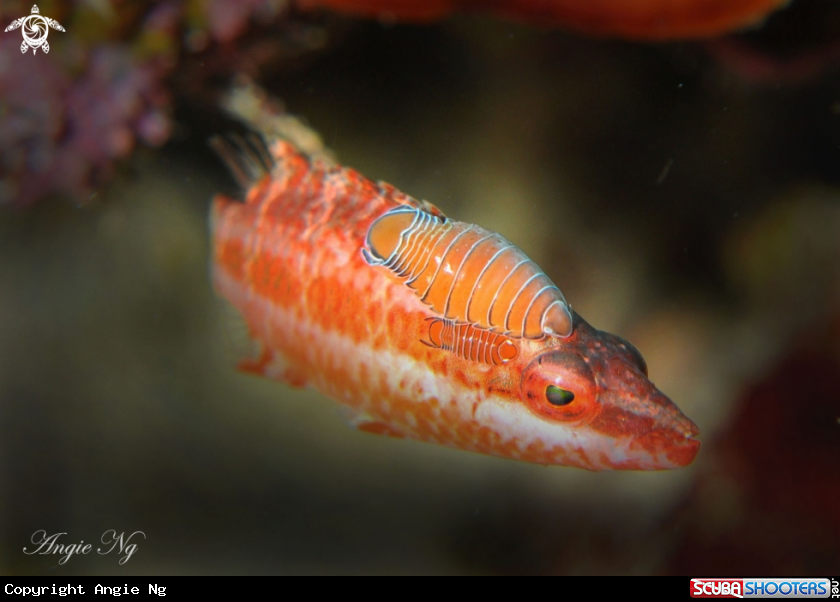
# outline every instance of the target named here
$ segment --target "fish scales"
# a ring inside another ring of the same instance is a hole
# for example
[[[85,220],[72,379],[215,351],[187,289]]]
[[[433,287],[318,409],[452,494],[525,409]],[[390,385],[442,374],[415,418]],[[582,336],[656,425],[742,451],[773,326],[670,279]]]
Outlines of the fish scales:
[[[696,426],[648,380],[644,360],[629,342],[595,329],[566,306],[571,326],[568,336],[506,337],[469,321],[451,322],[445,343],[430,344],[430,328],[448,317],[424,301],[393,267],[370,264],[372,228],[379,219],[402,212],[414,219],[441,224],[448,220],[434,207],[404,194],[388,184],[372,182],[354,170],[307,159],[286,141],[274,140],[269,147],[274,163],[270,172],[251,184],[242,203],[219,194],[212,206],[214,284],[218,292],[240,311],[261,353],[242,362],[241,369],[296,385],[310,385],[347,407],[351,424],[365,431],[438,443],[446,446],[530,462],[575,466],[594,470],[675,468],[691,463],[699,447]],[[413,274],[425,261],[437,261],[435,251],[415,245],[397,267]],[[487,345],[480,354],[465,347],[468,336]],[[476,227],[470,230],[489,241],[494,233]],[[461,316],[471,317],[465,301],[459,297]],[[496,234],[497,250],[510,243]],[[473,274],[464,286],[474,286],[479,276]],[[498,280],[515,278],[509,273],[493,276]]]

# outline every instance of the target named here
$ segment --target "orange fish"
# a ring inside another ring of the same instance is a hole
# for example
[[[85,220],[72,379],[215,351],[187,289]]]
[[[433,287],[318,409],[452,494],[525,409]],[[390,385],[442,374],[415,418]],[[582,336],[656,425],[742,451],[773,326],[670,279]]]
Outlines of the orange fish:
[[[668,469],[689,465],[699,451],[698,427],[649,381],[645,361],[634,347],[617,336],[596,330],[572,310],[557,287],[524,253],[497,233],[449,219],[429,203],[417,201],[388,184],[371,182],[356,171],[308,158],[285,140],[273,140],[267,153],[223,154],[238,174],[253,173],[244,204],[220,195],[213,202],[213,275],[216,291],[240,311],[261,351],[258,357],[244,361],[240,368],[297,386],[310,385],[349,408],[351,422],[363,431],[423,440],[461,449],[537,463],[575,466],[590,469]]]

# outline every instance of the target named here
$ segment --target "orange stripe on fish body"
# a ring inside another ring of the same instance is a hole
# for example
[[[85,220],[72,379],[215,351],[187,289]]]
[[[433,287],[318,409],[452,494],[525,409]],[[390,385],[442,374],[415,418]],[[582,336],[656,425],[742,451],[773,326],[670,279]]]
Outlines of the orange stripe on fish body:
[[[540,339],[548,335],[567,337],[572,333],[572,316],[562,293],[526,254],[500,235],[471,224],[450,220],[413,207],[398,207],[379,217],[371,226],[366,238],[365,258],[372,265],[385,267],[408,286],[437,313],[448,319],[514,338]]]
[[[493,333],[470,324],[457,324],[451,320],[436,318],[428,318],[429,325],[428,336],[429,340],[428,344],[433,347],[453,352],[463,358],[496,366],[506,363],[515,358],[518,353],[518,347],[506,336]]]
[[[596,330],[566,306],[554,287],[523,253],[501,237],[480,228],[445,219],[433,206],[416,201],[387,184],[371,182],[356,171],[309,160],[286,142],[274,141],[270,148],[273,166],[248,189],[244,203],[218,195],[213,204],[213,279],[216,290],[240,312],[261,352],[246,369],[292,384],[312,386],[342,404],[352,416],[351,423],[365,431],[400,436],[513,459],[593,469],[660,469],[690,464],[699,449],[696,426],[648,380],[644,360],[632,346],[614,335]],[[546,327],[567,336],[546,336]]]

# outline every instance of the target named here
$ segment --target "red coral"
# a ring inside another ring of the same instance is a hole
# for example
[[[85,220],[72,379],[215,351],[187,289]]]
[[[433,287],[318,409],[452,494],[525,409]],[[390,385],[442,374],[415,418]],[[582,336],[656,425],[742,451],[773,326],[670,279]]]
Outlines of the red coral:
[[[206,4],[206,15],[208,19],[210,32],[213,39],[223,42],[230,41],[239,36],[246,29],[249,20],[253,15],[269,17],[273,17],[273,10],[272,3],[266,0],[209,0]]]
[[[416,21],[428,21],[440,18],[455,10],[485,11],[504,17],[517,19],[543,26],[558,26],[571,28],[591,35],[620,37],[629,39],[656,40],[695,38],[713,36],[754,24],[773,10],[786,3],[786,0],[505,0],[298,0],[298,6],[308,9],[323,7],[365,16]]]

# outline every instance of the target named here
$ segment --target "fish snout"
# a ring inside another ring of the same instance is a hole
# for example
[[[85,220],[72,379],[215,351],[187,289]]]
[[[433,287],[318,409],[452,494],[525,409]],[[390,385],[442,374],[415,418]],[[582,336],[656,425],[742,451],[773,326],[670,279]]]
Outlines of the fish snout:
[[[686,466],[692,462],[698,454],[701,444],[697,437],[700,432],[696,424],[690,419],[665,395],[655,389],[647,400],[647,407],[651,410],[652,424],[649,428],[637,434],[631,447],[638,449],[649,456],[659,469],[678,468]]]
[[[589,427],[614,441],[616,464],[628,469],[655,470],[685,467],[694,460],[700,448],[699,429],[667,396],[651,385],[648,394],[634,400],[618,396],[606,402]]]

